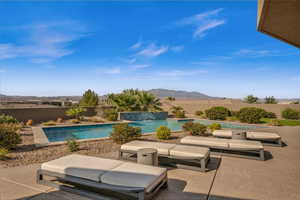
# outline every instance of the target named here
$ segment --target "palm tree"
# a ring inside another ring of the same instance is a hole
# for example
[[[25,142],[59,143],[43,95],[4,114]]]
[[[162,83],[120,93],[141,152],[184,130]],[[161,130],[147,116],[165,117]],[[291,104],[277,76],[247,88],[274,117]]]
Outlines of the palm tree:
[[[106,103],[115,107],[119,111],[158,111],[162,110],[161,108],[161,104],[160,99],[156,98],[153,94],[149,93],[149,92],[131,89],[128,89],[119,94],[110,94],[107,96]]]

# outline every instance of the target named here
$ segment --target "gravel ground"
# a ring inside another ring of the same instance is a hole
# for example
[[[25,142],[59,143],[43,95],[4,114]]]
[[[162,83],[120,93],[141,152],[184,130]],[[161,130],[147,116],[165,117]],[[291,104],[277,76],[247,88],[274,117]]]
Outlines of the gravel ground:
[[[33,134],[30,128],[24,128],[21,133],[22,140],[22,144],[18,145],[16,149],[11,151],[8,155],[8,159],[4,161],[0,161],[0,168],[6,168],[11,167],[28,165],[37,163],[41,163],[61,157],[72,153],[68,151],[67,145],[62,145],[43,147],[39,148],[35,147],[34,143]],[[83,142],[79,142],[80,150],[75,153],[94,156],[98,156],[102,154],[118,151],[121,146],[108,139],[107,140],[89,141]],[[183,133],[172,133],[172,137],[168,140],[164,140],[164,142],[177,143],[182,136],[186,135]],[[153,141],[157,141],[154,135],[150,135],[144,136],[140,139]]]

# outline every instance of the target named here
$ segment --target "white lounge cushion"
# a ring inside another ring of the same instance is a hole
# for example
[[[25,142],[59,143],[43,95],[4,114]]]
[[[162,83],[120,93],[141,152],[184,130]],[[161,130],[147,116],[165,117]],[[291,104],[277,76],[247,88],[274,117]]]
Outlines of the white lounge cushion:
[[[281,138],[281,136],[276,133],[264,132],[247,132],[247,134],[246,135],[248,139],[252,139],[265,140],[276,140]]]
[[[199,159],[208,157],[209,155],[209,149],[204,147],[191,146],[185,145],[177,145],[169,151],[171,156],[180,157],[187,157],[195,159]]]
[[[230,138],[232,137],[233,131],[231,130],[216,130],[212,132],[212,135],[217,137],[221,137]]]
[[[61,158],[44,163],[41,165],[41,169],[62,174],[83,178],[99,182],[100,180],[100,176],[110,170],[124,163],[123,161],[108,159],[101,158],[74,154],[73,155],[69,155]]]
[[[239,140],[230,140],[229,143],[229,148],[233,150],[260,150],[264,149],[262,143],[258,141]]]
[[[185,144],[189,144],[205,146],[210,147],[228,148],[228,141],[227,139],[213,138],[197,136],[187,136],[183,138],[182,138],[180,142],[180,143]]]
[[[135,151],[136,152],[141,149],[146,148],[152,148],[157,149],[158,153],[158,154],[165,155],[169,155],[169,150],[176,146],[176,144],[165,143],[157,142],[151,142],[135,140],[128,143],[122,145],[121,148],[123,150]]]
[[[125,163],[121,165],[102,175],[101,178],[101,182],[108,184],[121,186],[136,187],[140,187],[145,188],[147,192],[151,191],[162,179],[166,176],[167,170],[163,168],[133,163]]]

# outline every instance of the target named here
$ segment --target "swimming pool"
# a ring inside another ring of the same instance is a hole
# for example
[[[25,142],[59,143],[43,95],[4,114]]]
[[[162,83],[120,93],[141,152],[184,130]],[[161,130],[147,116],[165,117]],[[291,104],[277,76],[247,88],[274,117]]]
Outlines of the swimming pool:
[[[57,142],[64,141],[71,137],[77,139],[84,139],[101,138],[108,137],[112,131],[113,124],[99,124],[95,125],[70,126],[66,127],[51,127],[43,128],[44,133],[50,142]],[[173,120],[148,120],[146,121],[137,121],[128,123],[131,126],[139,127],[142,129],[142,133],[150,133],[155,132],[158,127],[163,125],[169,127],[173,131],[178,131],[182,130],[182,126],[187,120],[179,120],[181,121]],[[221,124],[222,128],[241,129],[250,129],[261,128],[261,126],[257,126],[238,124],[234,123],[222,122],[217,122]],[[198,122],[207,125],[214,123],[214,121],[206,120],[194,120],[194,122]]]

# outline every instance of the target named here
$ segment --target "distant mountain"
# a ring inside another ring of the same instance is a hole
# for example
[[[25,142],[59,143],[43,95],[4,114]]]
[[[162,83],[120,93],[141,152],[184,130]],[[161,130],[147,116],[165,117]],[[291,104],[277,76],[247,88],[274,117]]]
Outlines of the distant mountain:
[[[217,99],[217,97],[212,97],[202,93],[198,92],[194,92],[184,91],[177,90],[159,89],[152,89],[148,91],[158,97],[162,98],[169,97],[169,96],[177,98],[192,99]]]
[[[0,97],[5,97],[7,95],[1,94],[0,93]]]

